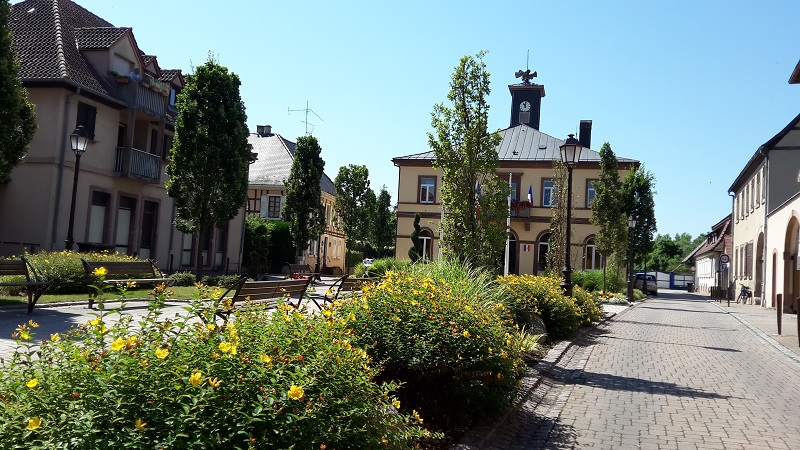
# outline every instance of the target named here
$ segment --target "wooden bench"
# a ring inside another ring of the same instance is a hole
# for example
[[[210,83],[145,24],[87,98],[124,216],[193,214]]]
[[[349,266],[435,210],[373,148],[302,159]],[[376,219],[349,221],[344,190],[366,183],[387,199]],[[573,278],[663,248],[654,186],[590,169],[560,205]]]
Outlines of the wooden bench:
[[[27,312],[31,314],[37,301],[49,286],[49,282],[44,282],[36,271],[23,255],[19,260],[0,260],[0,276],[19,276],[24,275],[26,281],[14,282],[0,282],[0,286],[19,287],[25,290],[28,300]]]
[[[352,277],[345,275],[335,281],[323,296],[312,296],[311,299],[319,309],[323,309],[317,301],[320,300],[323,302],[323,306],[336,300],[342,295],[346,293],[359,293],[363,288],[364,284],[368,283],[379,282],[383,277],[360,278]]]
[[[295,264],[287,263],[288,268],[290,274],[297,274],[306,275],[314,279],[319,280],[320,278],[320,274],[314,272],[309,264]]]
[[[122,284],[134,282],[137,284],[164,285],[168,286],[173,284],[175,280],[164,276],[151,260],[139,261],[87,261],[83,258],[81,258],[82,263],[85,271],[85,275],[90,284],[89,293],[89,308],[93,307],[95,297],[102,292],[105,286]],[[100,268],[105,268],[106,274],[101,286],[91,287],[95,280],[94,271]]]
[[[285,301],[295,308],[299,308],[309,286],[312,278],[298,279],[290,279],[270,281],[248,281],[243,277],[217,299],[211,299],[219,303],[219,308],[213,313],[227,323],[230,314],[238,307],[247,302],[247,304],[264,305],[268,308],[276,308]],[[296,304],[291,301],[296,298]]]

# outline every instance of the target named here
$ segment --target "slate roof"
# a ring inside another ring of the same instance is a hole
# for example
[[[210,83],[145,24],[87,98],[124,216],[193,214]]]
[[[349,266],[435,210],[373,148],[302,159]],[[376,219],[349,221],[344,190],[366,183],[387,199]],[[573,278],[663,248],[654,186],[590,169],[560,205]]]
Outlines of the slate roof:
[[[77,85],[111,99],[122,100],[115,87],[104,77],[100,75],[80,53],[78,47],[78,36],[81,36],[81,45],[94,46],[106,43],[114,33],[108,30],[100,31],[91,31],[98,28],[113,28],[113,25],[73,2],[68,0],[27,0],[13,5],[9,18],[9,25],[13,35],[13,40],[20,62],[20,75],[23,81],[63,81]],[[131,29],[121,29],[123,33]],[[75,29],[84,29],[78,33]]]
[[[249,175],[249,185],[278,186],[285,187],[285,182],[289,177],[293,161],[296,144],[277,133],[267,136],[262,136],[256,133],[251,133],[248,139],[258,157],[257,161],[250,166]],[[336,195],[334,183],[324,172],[320,182],[321,191]]]
[[[535,162],[560,160],[560,147],[565,140],[553,137],[527,125],[521,124],[499,131],[502,139],[497,148],[498,156],[501,164],[505,162]],[[393,158],[392,162],[403,161],[434,161],[434,151],[420,153]],[[584,148],[578,161],[591,162],[600,162],[599,152]],[[633,159],[618,157],[618,163],[639,163]]]

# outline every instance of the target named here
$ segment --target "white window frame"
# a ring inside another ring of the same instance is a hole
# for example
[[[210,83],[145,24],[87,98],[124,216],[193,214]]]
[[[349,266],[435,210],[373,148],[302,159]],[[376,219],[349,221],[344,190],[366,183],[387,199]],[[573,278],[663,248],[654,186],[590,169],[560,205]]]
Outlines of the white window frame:
[[[542,207],[556,207],[557,203],[556,192],[557,194],[556,185],[556,181],[552,179],[547,180],[543,180],[542,199]]]
[[[436,177],[432,176],[421,176],[419,180],[420,185],[419,196],[419,203],[431,204],[435,203],[435,195]],[[427,183],[428,180],[431,183]]]

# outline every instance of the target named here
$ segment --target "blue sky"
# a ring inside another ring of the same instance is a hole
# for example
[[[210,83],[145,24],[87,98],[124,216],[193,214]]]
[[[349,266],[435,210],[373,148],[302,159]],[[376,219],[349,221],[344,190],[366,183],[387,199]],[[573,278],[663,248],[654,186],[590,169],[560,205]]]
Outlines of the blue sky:
[[[334,178],[343,164],[367,165],[374,190],[386,184],[396,202],[398,173],[390,158],[426,151],[432,105],[446,100],[451,72],[461,56],[488,49],[485,59],[492,81],[490,130],[508,127],[511,99],[506,85],[516,83],[514,71],[526,68],[526,53],[530,50],[530,67],[547,90],[542,106],[541,131],[561,139],[575,132],[581,119],[593,120],[593,149],[608,141],[617,155],[640,160],[656,177],[656,216],[659,233],[704,233],[732,210],[727,189],[756,150],[800,112],[800,86],[786,82],[800,57],[800,2],[792,0],[756,1],[443,1],[368,2],[292,1],[226,1],[112,2],[105,0],[76,0],[81,5],[117,26],[131,26],[140,48],[157,56],[162,68],[180,68],[186,73],[206,60],[209,51],[240,78],[250,131],[265,123],[292,141],[305,133],[304,114],[306,103],[320,118],[309,115],[314,134],[320,141],[328,175]]]

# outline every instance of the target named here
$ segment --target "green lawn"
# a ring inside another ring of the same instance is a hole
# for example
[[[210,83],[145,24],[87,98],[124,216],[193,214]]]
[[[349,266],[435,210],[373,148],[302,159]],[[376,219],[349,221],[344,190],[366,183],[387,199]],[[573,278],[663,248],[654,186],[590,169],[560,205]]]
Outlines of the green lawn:
[[[59,294],[49,295],[46,293],[38,300],[37,304],[69,302],[88,302],[88,296],[86,293],[78,294]],[[176,294],[169,297],[174,299],[189,300],[196,298],[199,291],[195,286],[189,287],[170,287]],[[6,294],[0,294],[0,306],[13,305],[27,305],[27,296],[10,296]],[[138,289],[126,292],[126,298],[150,298],[150,289]],[[119,294],[112,289],[108,289],[104,297],[107,300],[119,299]]]

